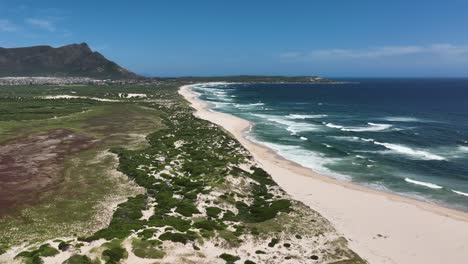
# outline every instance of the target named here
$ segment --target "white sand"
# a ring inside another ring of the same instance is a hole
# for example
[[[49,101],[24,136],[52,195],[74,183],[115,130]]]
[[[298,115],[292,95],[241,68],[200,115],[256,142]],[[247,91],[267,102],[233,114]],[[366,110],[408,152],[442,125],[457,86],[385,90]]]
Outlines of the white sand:
[[[332,222],[336,229],[350,241],[350,247],[360,255],[371,263],[386,263],[411,264],[468,263],[468,214],[396,195],[369,189],[323,176],[292,162],[285,160],[266,147],[256,144],[245,137],[245,132],[251,124],[247,121],[231,115],[208,110],[206,103],[197,100],[197,95],[190,91],[191,85],[181,87],[179,93],[187,99],[196,110],[195,116],[216,123],[234,135],[245,148],[249,150],[258,163],[267,171],[282,188],[296,199],[303,202]]]
[[[107,99],[103,98],[91,97],[82,96],[70,95],[56,95],[52,96],[46,96],[41,98],[48,99],[89,99],[98,101],[109,102],[119,102],[119,100]]]
[[[147,96],[146,94],[136,93],[130,93],[126,94],[124,93],[120,93],[118,94],[120,98],[146,98]]]

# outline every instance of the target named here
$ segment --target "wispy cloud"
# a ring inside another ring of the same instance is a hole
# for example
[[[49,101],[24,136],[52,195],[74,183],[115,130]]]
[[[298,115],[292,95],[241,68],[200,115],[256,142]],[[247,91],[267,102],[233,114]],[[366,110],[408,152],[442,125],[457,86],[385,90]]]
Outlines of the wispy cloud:
[[[35,27],[52,32],[56,32],[56,28],[52,20],[48,19],[29,18],[25,20],[27,21],[25,22]]]
[[[0,32],[14,32],[18,30],[18,27],[10,21],[6,19],[0,19]]]
[[[386,46],[373,48],[359,49],[324,49],[314,50],[310,52],[287,52],[279,55],[281,58],[286,59],[321,59],[319,58],[328,59],[369,59],[387,57],[389,57],[419,55],[455,56],[468,55],[468,45],[456,45],[444,43],[445,44],[434,44],[423,46],[419,45],[401,46]]]

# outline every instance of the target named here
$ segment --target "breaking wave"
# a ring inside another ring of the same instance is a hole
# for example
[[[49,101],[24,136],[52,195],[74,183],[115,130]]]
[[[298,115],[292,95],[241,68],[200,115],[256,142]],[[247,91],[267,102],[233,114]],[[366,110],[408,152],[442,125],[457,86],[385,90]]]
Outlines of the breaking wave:
[[[409,183],[410,183],[423,186],[434,189],[442,189],[443,187],[432,183],[419,181],[414,180],[409,178],[405,178],[404,180]]]
[[[259,117],[266,120],[286,126],[288,131],[295,134],[296,133],[307,131],[315,131],[320,129],[320,127],[316,125],[308,123],[300,122],[293,121],[287,118],[285,118],[281,116],[272,115],[258,114],[250,114],[253,116]]]
[[[324,114],[313,115],[309,115],[295,114],[294,114],[289,114],[287,117],[291,119],[310,119],[323,118],[328,116]]]
[[[374,144],[379,145],[399,153],[405,154],[405,155],[421,159],[432,160],[445,160],[445,158],[441,156],[425,151],[421,150],[417,150],[406,146],[396,144],[388,143],[383,143],[372,140],[368,140],[373,142]]]
[[[260,102],[258,103],[242,104],[233,104],[234,107],[239,108],[255,108],[257,106],[264,106],[265,104]]]
[[[460,195],[467,196],[468,198],[468,193],[466,193],[454,190],[450,190],[453,192]]]
[[[260,141],[254,138],[249,137],[249,139],[260,144],[264,145],[269,148],[274,150],[277,154],[287,159],[297,163],[304,167],[312,169],[316,172],[331,176],[340,179],[345,180],[349,180],[349,177],[330,170],[324,166],[328,164],[334,163],[338,159],[324,157],[318,153],[305,149],[299,146],[285,145],[278,144]]]
[[[424,122],[423,120],[418,118],[412,117],[385,117],[381,119],[384,120],[392,122]]]
[[[364,127],[347,127],[330,123],[324,123],[327,127],[339,129],[342,131],[353,132],[372,132],[383,131],[388,129],[392,127],[392,125],[390,124],[384,124],[370,123],[369,121],[368,126]]]

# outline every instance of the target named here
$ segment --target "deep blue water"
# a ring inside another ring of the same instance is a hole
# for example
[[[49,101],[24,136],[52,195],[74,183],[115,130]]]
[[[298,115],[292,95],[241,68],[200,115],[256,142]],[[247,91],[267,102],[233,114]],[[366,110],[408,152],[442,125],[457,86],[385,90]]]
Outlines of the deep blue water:
[[[255,124],[250,133],[251,138],[274,149],[282,156],[323,174],[375,188],[398,193],[420,199],[468,211],[468,79],[355,79],[345,83],[333,84],[257,84],[201,85],[193,90],[200,94],[201,99],[212,103],[214,110],[230,113],[249,120]]]

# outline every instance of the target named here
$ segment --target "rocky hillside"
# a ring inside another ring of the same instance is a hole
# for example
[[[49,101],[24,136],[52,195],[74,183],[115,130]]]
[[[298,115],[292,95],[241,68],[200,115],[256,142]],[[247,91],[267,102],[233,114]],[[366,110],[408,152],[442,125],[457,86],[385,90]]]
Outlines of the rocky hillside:
[[[123,68],[114,62],[107,59],[98,52],[92,51],[85,42],[80,44],[73,44],[55,48],[48,46],[40,46],[16,48],[0,48],[0,77],[13,76],[56,76],[90,77],[102,79],[131,79],[138,78],[138,75]]]

